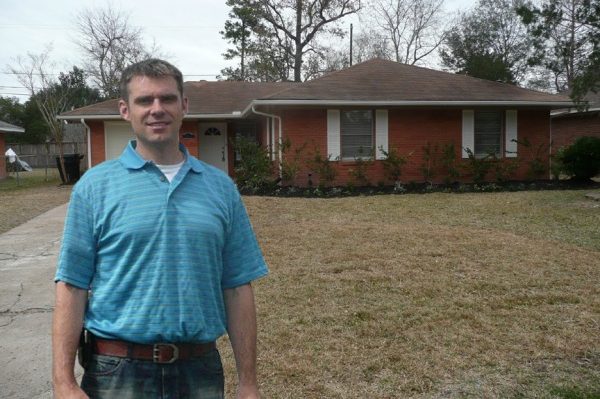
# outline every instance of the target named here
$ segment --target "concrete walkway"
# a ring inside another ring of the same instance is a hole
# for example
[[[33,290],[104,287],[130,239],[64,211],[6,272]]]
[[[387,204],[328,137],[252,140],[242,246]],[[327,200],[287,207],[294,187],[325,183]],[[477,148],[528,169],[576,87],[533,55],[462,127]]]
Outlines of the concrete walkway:
[[[52,398],[51,381],[51,321],[54,302],[54,284],[53,280],[67,205],[65,204],[49,211],[20,226],[0,235],[0,360],[2,367],[0,371],[0,398],[23,399],[34,399]]]

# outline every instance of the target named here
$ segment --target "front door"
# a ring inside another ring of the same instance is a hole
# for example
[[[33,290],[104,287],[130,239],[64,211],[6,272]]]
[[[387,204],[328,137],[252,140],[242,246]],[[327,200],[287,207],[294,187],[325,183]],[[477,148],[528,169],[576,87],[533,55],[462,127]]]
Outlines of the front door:
[[[218,123],[199,123],[199,159],[222,170],[226,173],[228,173],[228,162],[227,139],[227,124],[223,122]]]

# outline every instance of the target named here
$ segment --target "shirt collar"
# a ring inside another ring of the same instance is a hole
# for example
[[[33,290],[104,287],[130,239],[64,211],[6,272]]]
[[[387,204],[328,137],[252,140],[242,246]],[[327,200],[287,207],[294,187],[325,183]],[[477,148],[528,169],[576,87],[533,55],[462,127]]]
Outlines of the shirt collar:
[[[152,162],[150,161],[144,160],[135,149],[136,145],[136,140],[131,140],[124,150],[119,159],[124,166],[129,169],[140,169]],[[183,167],[187,166],[196,173],[200,173],[204,170],[204,166],[195,158],[189,155],[187,148],[183,144],[179,143],[179,150],[184,153],[185,161]]]

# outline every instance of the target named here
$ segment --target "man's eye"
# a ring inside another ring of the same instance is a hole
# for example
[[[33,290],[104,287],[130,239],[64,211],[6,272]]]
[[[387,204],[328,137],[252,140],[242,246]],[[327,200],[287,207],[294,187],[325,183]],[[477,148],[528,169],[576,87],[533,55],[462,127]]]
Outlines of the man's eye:
[[[177,101],[177,96],[166,96],[161,98],[161,102],[166,103],[173,103]]]
[[[136,98],[136,103],[140,105],[148,105],[152,103],[152,98],[138,98],[137,100]]]

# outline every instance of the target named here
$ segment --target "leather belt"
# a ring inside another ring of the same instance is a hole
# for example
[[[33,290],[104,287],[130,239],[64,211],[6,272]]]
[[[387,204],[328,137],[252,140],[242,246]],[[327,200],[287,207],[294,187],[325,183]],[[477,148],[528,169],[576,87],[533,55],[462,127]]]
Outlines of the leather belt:
[[[215,342],[196,344],[174,344],[168,343],[146,344],[137,344],[123,341],[111,340],[107,340],[94,337],[92,344],[93,351],[95,354],[142,360],[154,361],[154,363],[169,364],[179,360],[186,360],[201,356],[210,351],[216,349]]]

